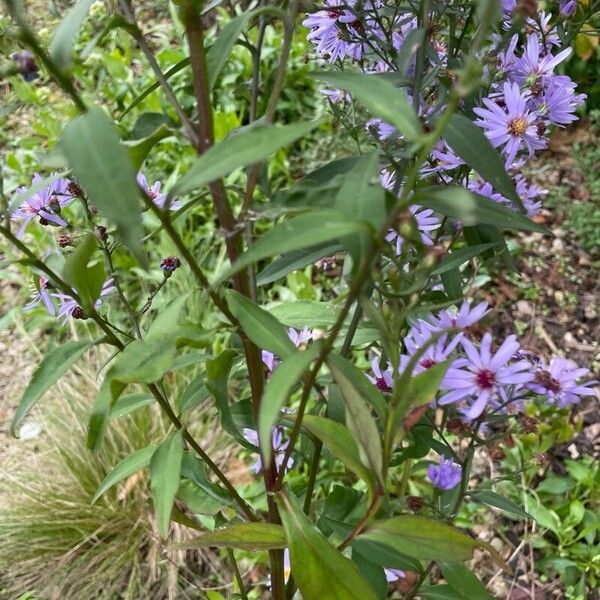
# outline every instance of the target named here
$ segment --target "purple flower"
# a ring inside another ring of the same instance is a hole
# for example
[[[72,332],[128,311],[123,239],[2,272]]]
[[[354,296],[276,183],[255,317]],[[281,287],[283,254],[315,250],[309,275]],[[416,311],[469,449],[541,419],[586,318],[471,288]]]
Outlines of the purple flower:
[[[370,374],[366,374],[367,378],[383,393],[391,393],[393,386],[393,379],[392,368],[390,363],[387,364],[386,369],[382,371],[380,364],[380,357],[376,356],[371,363],[373,375]]]
[[[437,229],[441,226],[441,222],[431,209],[425,209],[413,204],[409,209],[416,221],[417,228],[420,233],[422,242],[427,245],[433,245],[433,241],[429,234]],[[389,242],[395,242],[396,246],[396,254],[400,255],[402,251],[402,247],[404,239],[398,231],[390,230],[384,239]]]
[[[525,85],[532,88],[532,93],[535,93],[535,86],[543,85],[553,74],[554,68],[568,57],[571,53],[571,48],[567,48],[554,56],[549,53],[542,53],[538,36],[534,34],[527,36],[527,40],[526,47],[521,57],[514,62],[510,70],[510,74],[513,80],[520,85]]]
[[[59,178],[44,188],[36,192],[15,210],[12,216],[13,220],[21,222],[21,226],[16,236],[21,238],[29,222],[36,217],[39,217],[41,223],[44,224],[52,223],[59,226],[67,226],[67,222],[60,216],[61,209],[69,204],[75,198],[66,191],[69,183],[67,179]],[[40,184],[44,179],[37,173],[35,173],[32,180],[32,186]],[[13,194],[17,195],[27,191],[27,187],[18,187]]]
[[[563,76],[554,76],[548,81],[547,85],[537,109],[540,114],[551,123],[557,125],[565,125],[573,122],[577,120],[577,116],[573,113],[585,102],[586,94],[575,94],[575,85],[569,77]]]
[[[302,331],[298,331],[293,328],[288,328],[288,336],[297,348],[298,347],[312,339],[313,333],[305,326]],[[267,367],[267,375],[268,377],[280,363],[280,359],[271,352],[263,350],[261,356],[262,361]]]
[[[472,192],[486,197],[500,204],[512,204],[509,200],[500,194],[494,191],[492,186],[490,183],[483,181],[479,179],[473,179],[468,182],[467,188]]]
[[[367,122],[365,127],[368,133],[370,133],[376,137],[380,141],[385,141],[394,135],[398,133],[398,130],[394,127],[378,118],[373,118]]]
[[[497,398],[501,386],[525,384],[534,379],[530,363],[524,359],[511,363],[520,346],[514,335],[509,336],[502,344],[494,355],[491,351],[492,338],[490,333],[485,333],[478,350],[469,339],[463,338],[461,342],[467,356],[466,364],[458,368],[452,366],[448,371],[444,380],[444,387],[449,391],[439,399],[438,404],[444,405],[464,400],[473,400],[466,414],[468,418],[473,419],[481,415],[488,403]]]
[[[142,172],[138,172],[137,177],[137,181],[142,190],[152,201],[159,209],[164,209],[168,194],[161,192],[161,181],[155,181],[150,187],[145,176]],[[180,201],[174,198],[169,205],[169,210],[178,210],[182,205]]]
[[[430,163],[421,168],[421,174],[426,175],[450,171],[455,169],[465,164],[464,161],[453,152],[444,140],[439,140],[432,151],[430,158]]]
[[[63,319],[63,324],[66,324],[70,318],[86,318],[86,315],[75,299],[69,295],[61,293],[52,294],[52,296],[58,300],[60,305],[59,308],[58,317]],[[101,306],[103,297],[107,296],[114,288],[113,283],[113,279],[111,278],[104,282],[101,291],[100,296],[94,305],[96,310]]]
[[[535,184],[529,184],[521,174],[518,174],[515,179],[516,185],[516,190],[526,210],[528,217],[532,218],[538,214],[542,206],[542,199],[547,193],[548,191]]]
[[[428,477],[434,486],[442,490],[450,490],[460,483],[462,476],[462,468],[451,460],[443,456],[440,455],[439,466],[432,463],[429,464],[427,472]]]
[[[582,396],[593,396],[597,393],[590,386],[595,385],[597,381],[590,381],[583,383],[577,383],[580,379],[587,376],[590,371],[586,368],[579,368],[573,361],[559,357],[553,357],[549,366],[543,365],[536,371],[532,382],[528,383],[527,387],[536,393],[547,396],[550,403],[556,405],[561,408],[579,403]]]
[[[406,576],[405,572],[399,569],[388,568],[384,568],[384,572],[386,579],[387,583],[392,583]]]
[[[546,141],[538,133],[536,125],[536,115],[531,113],[527,107],[529,96],[520,92],[518,84],[505,82],[503,88],[502,106],[490,98],[484,98],[483,102],[487,108],[475,107],[474,111],[480,118],[475,123],[486,130],[485,134],[494,147],[503,147],[503,151],[506,156],[506,165],[512,165],[518,152],[524,145],[531,157],[535,150],[546,147]]]
[[[559,11],[562,16],[568,17],[572,16],[575,12],[577,7],[577,0],[559,0]]]
[[[272,440],[275,462],[278,469],[282,467],[289,441],[283,441],[283,436],[281,428],[273,428],[272,433]],[[249,428],[243,428],[243,437],[258,448],[259,444],[258,432],[256,430]],[[263,467],[262,458],[260,454],[252,466],[253,472],[257,474],[261,472]],[[286,469],[293,465],[294,460],[290,457]]]
[[[39,69],[32,54],[29,50],[24,50],[20,52],[11,53],[10,58],[17,63],[19,68],[19,72],[25,81],[30,82],[34,80],[38,77]]]
[[[49,314],[53,317],[56,313],[56,310],[48,290],[51,287],[48,279],[43,276],[39,276],[39,278],[35,290],[31,295],[31,299],[29,303],[23,307],[25,311],[29,311],[33,309],[41,303],[45,306]]]
[[[470,303],[465,300],[458,310],[452,309],[451,308],[440,311],[436,317],[432,316],[427,319],[439,330],[451,328],[458,328],[462,329],[470,327],[479,321],[490,312],[489,306],[487,302],[483,302],[472,308]]]

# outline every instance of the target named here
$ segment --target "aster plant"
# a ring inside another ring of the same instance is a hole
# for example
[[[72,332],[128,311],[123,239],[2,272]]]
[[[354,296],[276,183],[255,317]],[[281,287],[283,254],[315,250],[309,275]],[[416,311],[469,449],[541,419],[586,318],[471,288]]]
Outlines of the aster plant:
[[[48,50],[41,45],[19,0],[4,0],[35,63],[69,95],[78,114],[64,126],[59,148],[68,172],[33,179],[31,187],[16,190],[4,210],[0,233],[36,283],[29,309],[95,334],[61,345],[43,360],[13,419],[13,433],[41,395],[93,344],[108,345],[111,351],[90,416],[87,441],[91,452],[99,447],[111,422],[111,410],[135,384],[159,405],[172,430],[161,443],[126,456],[103,481],[93,501],[115,502],[115,486],[140,469],[148,469],[158,531],[168,541],[172,520],[202,531],[176,549],[225,548],[234,563],[241,550],[267,552],[268,574],[260,583],[234,568],[239,598],[259,586],[274,599],[385,599],[408,572],[416,575],[407,599],[421,593],[458,594],[451,581],[438,587],[427,584],[436,563],[468,580],[472,598],[489,598],[485,586],[463,565],[480,548],[503,568],[508,568],[498,550],[454,526],[465,498],[501,498],[488,483],[470,483],[474,452],[496,444],[496,432],[518,431],[523,408],[535,401],[563,410],[594,394],[590,372],[564,357],[534,357],[513,334],[502,337],[489,329],[494,313],[488,304],[470,300],[478,268],[509,269],[507,238],[517,230],[549,233],[534,220],[545,191],[526,179],[526,163],[547,144],[551,130],[574,121],[584,99],[562,69],[572,28],[563,23],[576,9],[568,1],[543,14],[525,3],[488,0],[447,3],[386,0],[322,0],[302,15],[299,1],[256,3],[232,16],[210,45],[204,15],[214,3],[186,0],[174,1],[190,58],[175,66],[195,93],[195,105],[183,104],[136,22],[136,2],[117,1],[119,15],[151,70],[178,125],[167,132],[197,156],[151,185],[140,169],[165,131],[124,143],[112,118],[133,112],[142,100],[129,97],[130,107],[96,106],[80,94],[72,54],[82,12],[69,13]],[[265,162],[275,152],[313,134],[330,117],[349,155],[326,163],[291,186],[276,191],[264,184]],[[244,127],[215,143],[213,96],[222,68],[237,40],[250,49],[256,66],[247,106],[240,106]],[[280,124],[278,112],[293,36],[299,30],[306,34],[307,56],[323,96],[319,120]],[[198,405],[208,399],[255,480],[251,487],[232,480],[192,431]],[[335,302],[296,302],[277,295],[277,283],[300,268],[335,263],[344,267],[333,271]],[[226,264],[199,252],[199,230],[185,237],[178,218],[196,214],[198,193],[210,199],[218,227],[210,245],[227,256]],[[280,64],[272,79],[261,81],[262,42],[266,25],[281,34]],[[160,311],[156,299],[177,280],[186,291]],[[148,273],[149,286],[120,272],[118,257]],[[155,256],[157,235],[173,247],[171,256]],[[188,369],[187,387],[172,384]],[[29,239],[34,228],[42,251]]]

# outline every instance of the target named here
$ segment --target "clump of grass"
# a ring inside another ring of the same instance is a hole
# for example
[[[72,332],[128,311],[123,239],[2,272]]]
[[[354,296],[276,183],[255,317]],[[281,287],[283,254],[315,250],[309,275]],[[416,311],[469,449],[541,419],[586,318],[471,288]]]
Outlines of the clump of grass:
[[[156,528],[145,475],[141,472],[133,476],[92,506],[90,500],[101,481],[120,459],[135,450],[164,437],[166,426],[154,408],[144,408],[129,416],[113,421],[98,453],[93,453],[85,447],[86,429],[90,401],[95,396],[95,381],[88,365],[66,378],[53,398],[45,398],[39,414],[44,426],[43,434],[32,441],[15,443],[4,458],[0,488],[0,598],[15,598],[31,591],[38,600],[87,600],[94,598],[142,600],[201,598],[200,588],[214,582],[220,568],[212,555],[167,552]],[[176,525],[172,531],[172,542],[191,537],[193,531]]]

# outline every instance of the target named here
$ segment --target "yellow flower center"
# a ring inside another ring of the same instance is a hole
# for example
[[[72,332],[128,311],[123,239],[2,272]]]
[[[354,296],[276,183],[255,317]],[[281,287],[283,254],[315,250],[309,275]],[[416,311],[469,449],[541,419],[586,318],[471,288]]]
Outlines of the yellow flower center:
[[[510,134],[515,136],[522,135],[527,130],[528,124],[527,120],[523,117],[518,117],[511,120],[508,125],[508,130]]]

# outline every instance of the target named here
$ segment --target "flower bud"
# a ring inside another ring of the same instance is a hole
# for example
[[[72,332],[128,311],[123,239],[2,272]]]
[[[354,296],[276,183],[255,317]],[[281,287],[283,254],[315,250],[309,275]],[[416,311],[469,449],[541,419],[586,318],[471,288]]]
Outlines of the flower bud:
[[[57,242],[59,247],[61,248],[65,248],[73,245],[73,240],[71,236],[67,234],[60,234],[57,238]]]
[[[424,501],[420,497],[414,496],[408,496],[406,501],[408,508],[414,512],[418,512],[422,509],[424,505]]]
[[[180,260],[174,256],[164,258],[161,262],[160,265],[161,270],[163,270],[165,277],[170,277],[175,270],[181,266]]]
[[[106,227],[102,226],[97,226],[96,229],[96,233],[98,237],[102,242],[107,241],[108,237],[108,235]]]
[[[83,320],[88,318],[87,314],[85,312],[80,306],[76,306],[73,310],[71,314],[74,319],[81,319]]]

